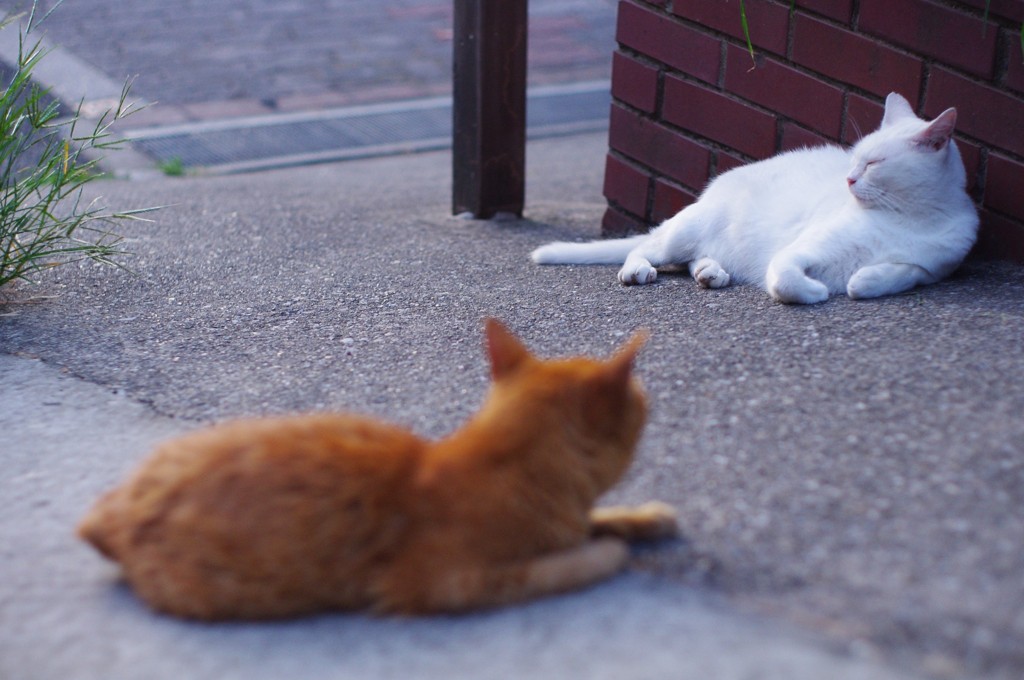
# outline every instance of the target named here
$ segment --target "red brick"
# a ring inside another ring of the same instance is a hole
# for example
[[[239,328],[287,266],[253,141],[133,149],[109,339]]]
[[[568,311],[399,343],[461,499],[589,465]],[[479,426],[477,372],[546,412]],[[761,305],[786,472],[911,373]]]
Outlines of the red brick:
[[[852,0],[797,0],[796,5],[839,21],[845,23],[849,23],[852,15]]]
[[[254,99],[236,99],[230,100],[185,104],[181,106],[193,120],[204,120],[254,116],[271,114],[275,111],[260,100]]]
[[[746,0],[745,6],[751,41],[755,47],[784,55],[786,51],[789,19],[788,7],[763,0]],[[671,9],[676,15],[712,29],[723,32],[741,40],[745,40],[738,3],[724,2],[720,0],[688,0],[684,2],[675,2]]]
[[[819,146],[827,144],[834,144],[835,140],[829,139],[795,124],[789,123],[781,123],[782,132],[781,147],[781,151],[810,147]]]
[[[848,99],[846,119],[842,139],[845,144],[853,145],[862,138],[879,128],[884,112],[884,105],[860,96],[851,94]]]
[[[625,162],[609,154],[606,161],[603,190],[604,195],[608,200],[616,203],[626,210],[634,214],[642,216],[646,214],[649,188],[649,176]]]
[[[774,153],[775,137],[775,117],[722,94],[678,78],[667,76],[664,83],[663,120],[677,125],[692,133],[720,143],[752,156],[764,158]]]
[[[1008,260],[1024,264],[1024,223],[1018,222],[983,209],[981,215],[981,224],[978,236],[978,240],[970,255],[974,259],[989,259]]]
[[[984,203],[985,205],[1019,220],[1024,220],[1024,204],[1021,200],[1021,195],[1024,190],[1024,164],[994,153],[988,159]]]
[[[655,183],[653,204],[651,216],[651,224],[659,224],[677,213],[683,208],[697,200],[697,196],[680,186],[659,178]]]
[[[802,66],[884,97],[891,91],[895,91],[913,99],[919,90],[922,76],[922,60],[911,57],[863,36],[805,16],[797,16],[794,29],[792,60]]]
[[[602,237],[620,237],[638,233],[643,233],[649,231],[649,226],[640,218],[636,216],[630,215],[610,205],[606,210],[602,220],[601,233]]]
[[[978,17],[925,0],[861,0],[858,27],[866,33],[876,35],[984,78],[992,77],[995,61],[997,31],[992,27],[983,31],[983,21]]]
[[[622,0],[619,5],[616,38],[619,43],[702,80],[713,83],[717,81],[720,70],[721,60],[719,40],[683,25],[678,21],[647,7],[640,6],[626,0]]]
[[[291,112],[295,111],[302,112],[332,108],[338,108],[353,105],[351,95],[338,92],[330,92],[324,91],[315,93],[286,95],[275,98],[275,112]]]
[[[955,106],[958,111],[957,129],[961,132],[1017,154],[1024,155],[1024,137],[1021,133],[1021,123],[1024,119],[1024,99],[978,83],[938,67],[932,69],[925,96],[924,114],[931,119],[950,106]]]
[[[972,6],[983,12],[988,5],[989,9],[989,15],[990,21],[999,16],[1016,21],[1024,21],[1024,4],[1018,0],[958,0],[964,4]]]
[[[981,148],[974,144],[961,139],[956,139],[956,144],[961,156],[964,165],[967,181],[967,190],[974,200],[980,201],[980,195],[975,195],[976,193],[981,194],[978,190],[978,183],[979,171],[981,163]]]
[[[128,120],[132,129],[148,127],[174,125],[195,120],[193,116],[181,106],[155,103],[151,106],[136,110]]]
[[[791,118],[831,137],[839,138],[843,94],[839,89],[771,59],[759,56],[757,68],[751,70],[749,56],[743,48],[731,45],[727,54],[725,89]]]
[[[739,157],[724,151],[716,151],[716,169],[715,176],[721,175],[730,170],[747,164],[747,162]]]
[[[708,173],[710,155],[709,150],[677,133],[644,118],[613,103],[611,112],[609,130],[609,146],[627,156],[690,187],[701,187]]]
[[[658,71],[654,68],[638,61],[617,51],[613,54],[612,73],[612,96],[617,99],[649,113],[653,113],[656,109],[658,90]]]
[[[1009,87],[1019,92],[1024,93],[1024,54],[1022,54],[1022,48],[1019,33],[1016,29],[1015,31],[1009,31],[1003,43],[1007,45],[1006,51],[1007,53],[1006,59],[1007,69],[1004,82]],[[1024,8],[1024,1],[1020,4]]]

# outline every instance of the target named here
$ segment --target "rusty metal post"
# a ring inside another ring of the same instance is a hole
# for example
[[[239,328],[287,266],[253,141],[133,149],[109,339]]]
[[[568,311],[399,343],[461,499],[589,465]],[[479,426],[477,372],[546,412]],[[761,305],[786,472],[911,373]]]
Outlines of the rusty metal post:
[[[522,216],[525,189],[527,0],[454,0],[453,149],[453,214],[468,212],[478,219],[488,219],[500,211]]]

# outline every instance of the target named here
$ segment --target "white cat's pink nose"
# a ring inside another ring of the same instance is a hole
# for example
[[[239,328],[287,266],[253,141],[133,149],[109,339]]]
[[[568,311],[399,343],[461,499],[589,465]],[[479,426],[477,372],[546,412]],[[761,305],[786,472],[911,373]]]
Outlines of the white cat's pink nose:
[[[848,186],[852,186],[857,182],[856,178],[848,176],[846,179]]]

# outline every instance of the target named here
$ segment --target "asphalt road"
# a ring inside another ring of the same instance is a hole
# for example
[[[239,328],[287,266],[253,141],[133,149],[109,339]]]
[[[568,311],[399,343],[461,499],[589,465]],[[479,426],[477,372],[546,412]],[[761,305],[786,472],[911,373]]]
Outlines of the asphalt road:
[[[735,656],[751,665],[692,677],[844,677],[834,668],[884,661],[889,672],[871,666],[864,678],[899,672],[946,677],[1019,677],[1024,669],[1024,438],[1022,361],[1024,269],[1011,265],[971,263],[950,280],[906,295],[856,303],[842,297],[814,307],[779,306],[754,287],[702,291],[684,276],[667,276],[651,287],[620,287],[611,267],[538,268],[527,260],[530,249],[550,239],[594,237],[603,206],[599,193],[605,138],[591,134],[530,144],[527,220],[478,223],[448,216],[449,155],[433,153],[242,176],[98,184],[108,204],[120,207],[166,204],[156,223],[129,228],[132,273],[86,264],[60,268],[2,309],[0,337],[5,408],[0,427],[28,447],[38,438],[47,458],[20,447],[5,449],[4,515],[0,629],[19,632],[0,643],[3,677],[96,677],[135,658],[126,641],[109,661],[85,654],[81,675],[63,673],[68,656],[89,649],[97,621],[114,621],[105,630],[135,641],[157,677],[173,677],[182,655],[163,648],[187,639],[183,654],[209,654],[202,678],[296,667],[263,646],[270,635],[316,647],[343,628],[396,634],[396,648],[413,656],[448,635],[480,636],[468,655],[501,647],[482,630],[508,636],[510,646],[495,667],[508,676],[536,667],[553,678],[565,667],[533,659],[535,647],[564,662],[586,659],[598,677],[685,677],[667,671],[685,666],[687,620],[729,620],[748,632],[711,651],[711,659]],[[652,414],[636,464],[606,502],[668,501],[679,509],[684,541],[636,555],[630,576],[595,591],[469,621],[403,624],[330,617],[300,624],[203,632],[149,616],[110,583],[111,569],[69,537],[70,526],[96,492],[114,482],[163,434],[232,415],[344,408],[379,415],[433,437],[452,430],[476,408],[487,385],[480,321],[487,314],[503,318],[540,354],[608,353],[639,325],[653,332],[637,368],[651,396]],[[624,665],[600,653],[603,626],[619,641],[618,611],[637,633],[638,658]],[[764,649],[806,648],[801,635],[811,635],[810,652],[840,666],[808,666],[803,675],[772,662]],[[90,397],[26,399],[33,388],[58,390],[58,379],[93,390]],[[43,387],[17,384],[13,361],[39,367]],[[361,647],[370,675],[387,677],[397,666]],[[77,419],[67,413],[95,406],[111,399],[114,406]],[[336,654],[318,646],[313,657],[334,663]],[[235,641],[216,654],[208,646],[224,638]],[[576,625],[592,646],[570,640]]]

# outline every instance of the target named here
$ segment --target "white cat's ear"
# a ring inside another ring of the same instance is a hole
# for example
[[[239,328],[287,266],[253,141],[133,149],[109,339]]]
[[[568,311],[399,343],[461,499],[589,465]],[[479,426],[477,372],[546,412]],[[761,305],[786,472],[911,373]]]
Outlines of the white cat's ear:
[[[886,97],[885,110],[881,126],[883,128],[908,117],[916,118],[912,107],[908,101],[902,96],[896,92],[892,92]]]
[[[949,108],[937,117],[922,131],[914,136],[912,141],[916,144],[938,151],[944,148],[952,136],[957,118],[956,108]]]
[[[512,372],[531,356],[528,350],[522,343],[503,323],[493,318],[487,318],[485,324],[485,333],[487,349],[491,365],[492,378],[498,379]]]

